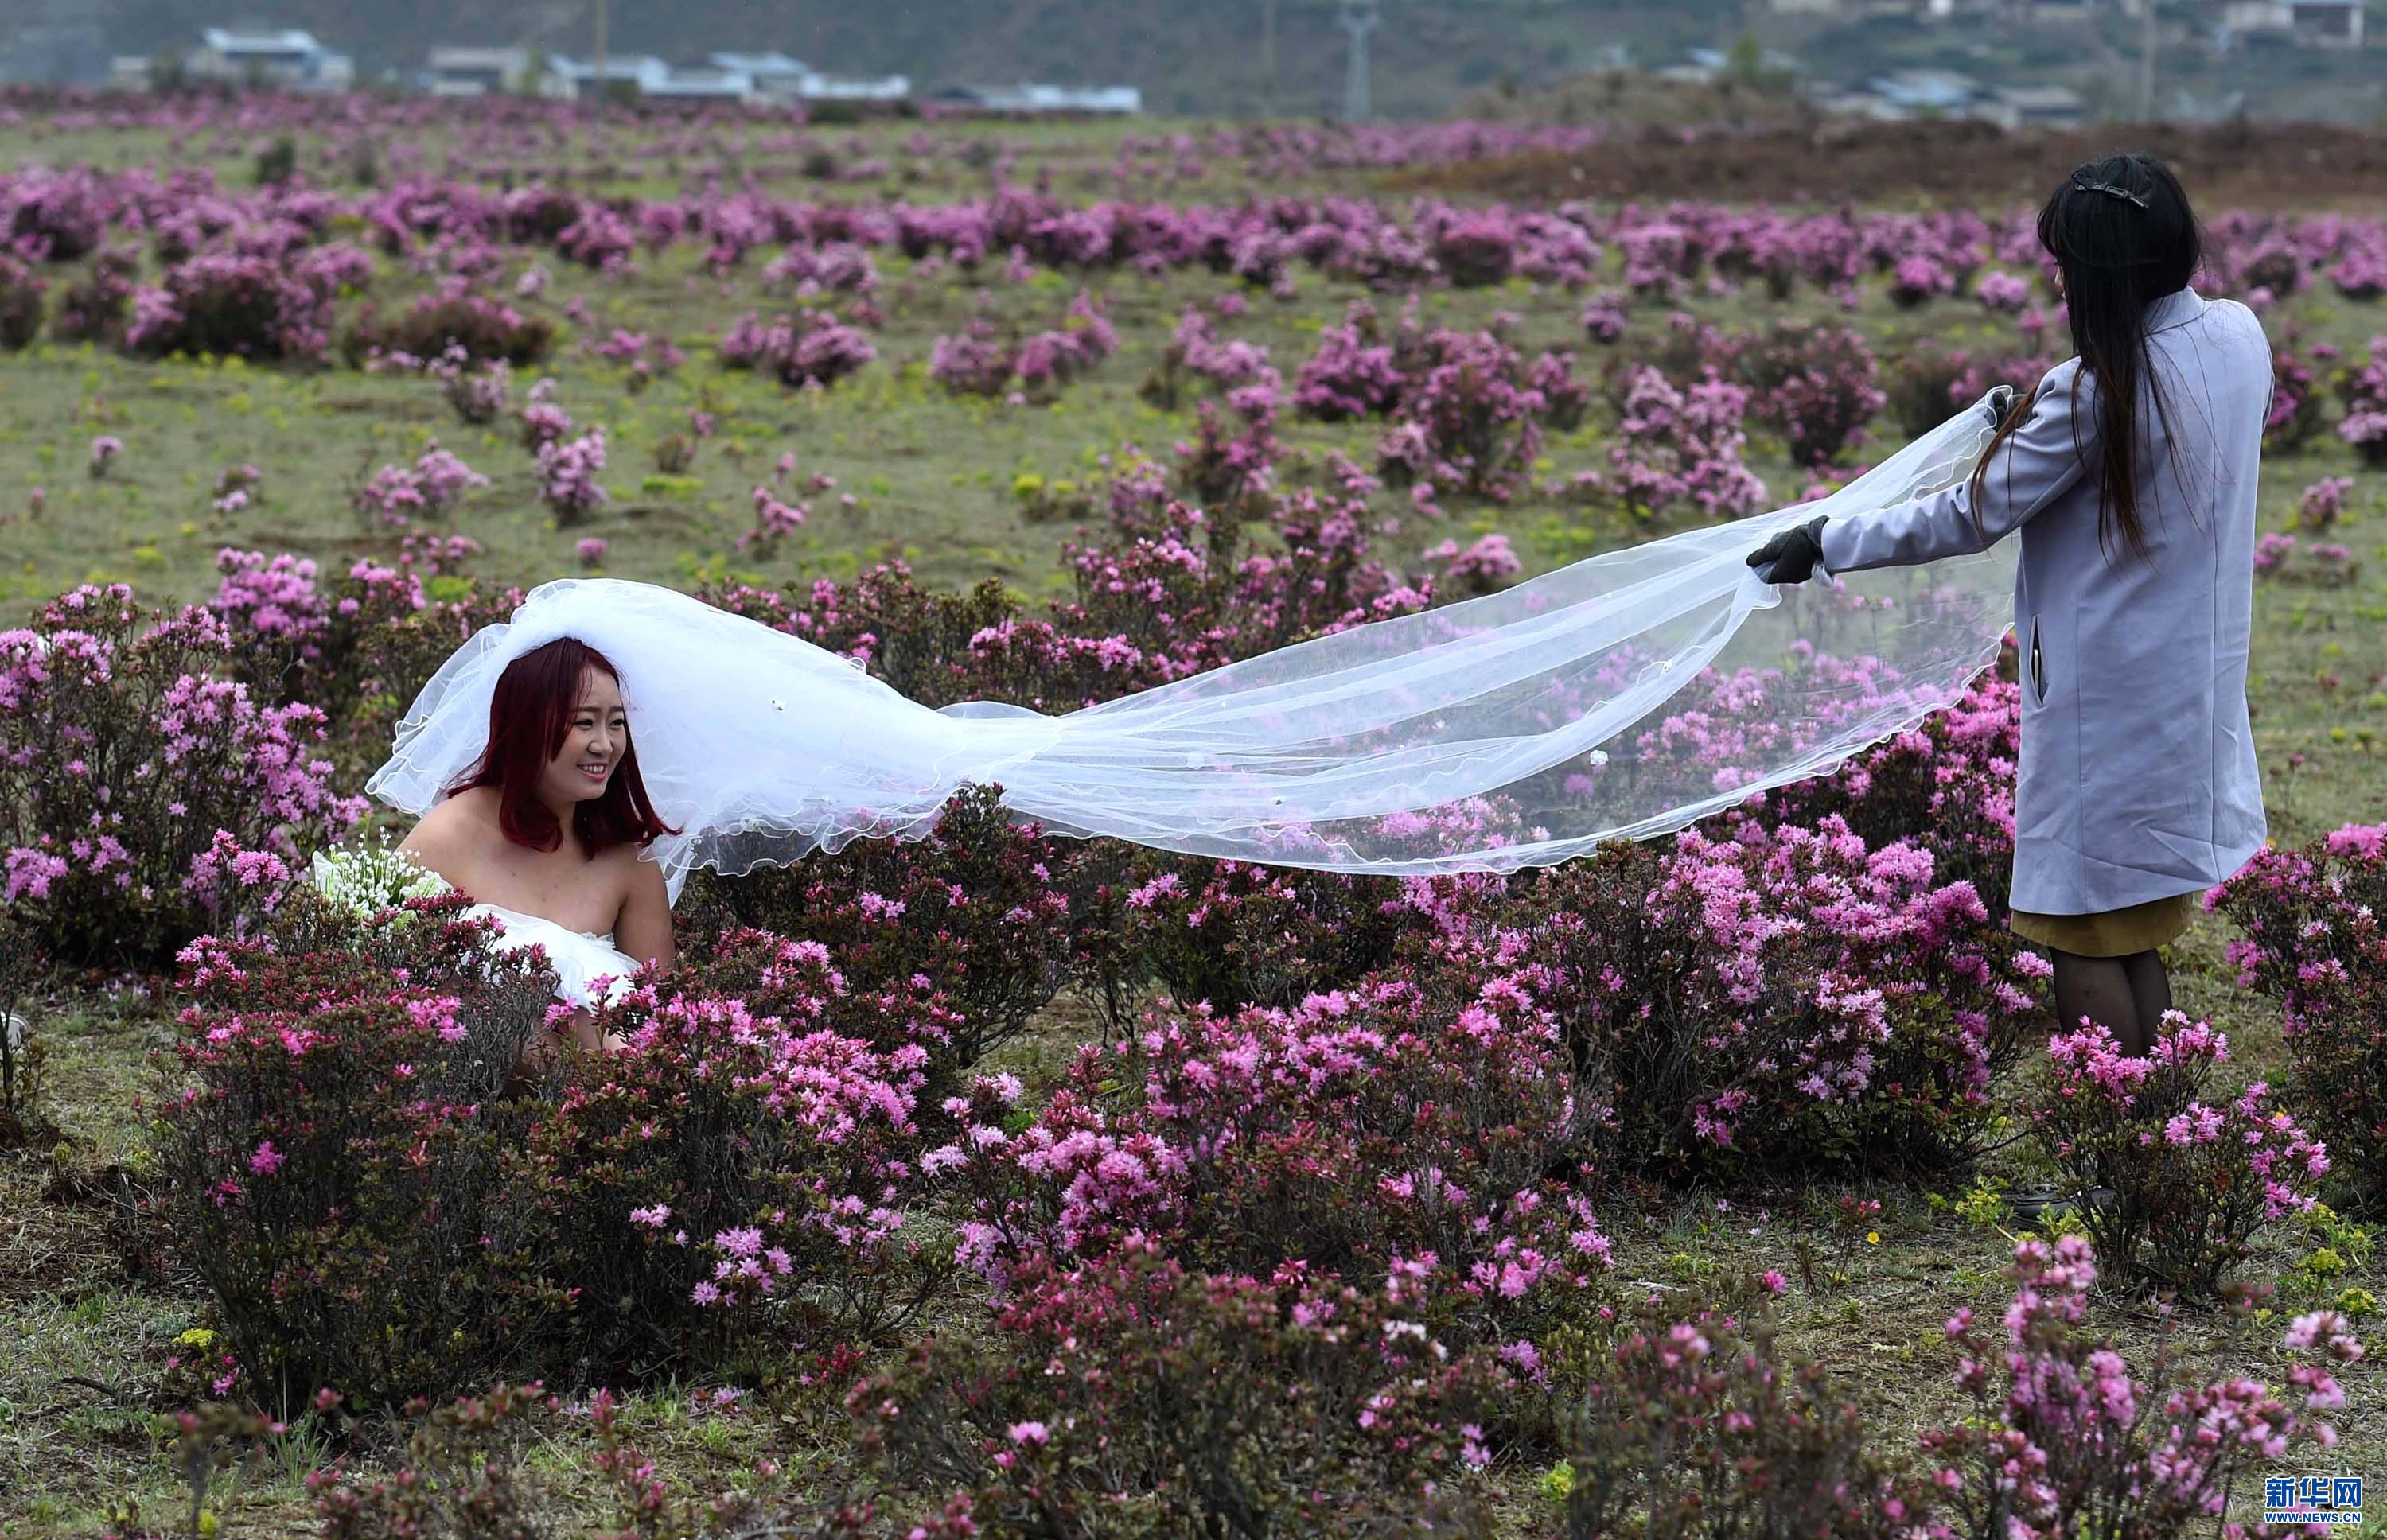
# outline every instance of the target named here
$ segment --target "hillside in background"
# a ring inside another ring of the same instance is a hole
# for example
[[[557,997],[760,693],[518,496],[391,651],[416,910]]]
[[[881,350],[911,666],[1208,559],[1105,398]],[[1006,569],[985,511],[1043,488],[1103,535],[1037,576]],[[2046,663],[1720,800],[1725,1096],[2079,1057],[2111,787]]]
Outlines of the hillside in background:
[[[781,51],[833,72],[911,74],[916,89],[1024,80],[1140,85],[1154,113],[1244,116],[1261,110],[1308,116],[1340,109],[1347,48],[1332,0],[1278,0],[1277,85],[1271,105],[1262,72],[1261,0],[892,0],[866,6],[803,0],[613,0],[610,47],[692,62],[710,50]],[[1688,0],[1661,6],[1609,6],[1574,0],[1395,0],[1373,43],[1375,108],[1389,117],[1436,116],[1467,93],[1508,80],[1530,85],[1586,69],[1605,44],[1623,42],[1663,54],[1733,35],[1738,0]],[[419,67],[432,44],[524,44],[576,55],[591,48],[594,5],[581,0],[95,0],[114,49],[143,54],[192,42],[202,25],[247,22],[304,27],[355,57],[362,77]],[[0,25],[54,12],[46,0],[0,0]]]
[[[1261,44],[1266,0],[893,0],[861,7],[818,0],[612,0],[610,49],[694,64],[710,51],[781,51],[834,74],[907,73],[919,94],[955,84],[1134,84],[1153,115],[1228,118],[1339,114],[1348,48],[1333,0],[1278,0],[1273,82]],[[1965,9],[1943,24],[1857,8],[1835,15],[1778,14],[1761,0],[1383,0],[1385,19],[1373,39],[1374,110],[1383,117],[1416,119],[1464,113],[1570,122],[1596,115],[1650,120],[1629,103],[1618,110],[1609,82],[1552,90],[1603,67],[1621,44],[1644,69],[1679,59],[1689,46],[1726,47],[1745,32],[1797,55],[1810,77],[1847,85],[1902,67],[1955,68],[1988,82],[2075,86],[2096,110],[2136,111],[2140,26],[2110,7],[2092,23],[2028,24],[1996,7]],[[435,44],[522,44],[585,57],[594,47],[595,0],[0,0],[0,38],[74,32],[95,70],[109,53],[148,55],[189,46],[204,25],[302,26],[355,58],[362,81],[410,80]],[[2219,0],[2167,5],[2155,116],[2205,121],[2234,115],[2387,124],[2387,49],[2347,51],[2258,43],[2217,56],[2207,44],[2221,15]],[[1767,120],[1765,105],[1742,97],[1723,120]],[[2387,36],[2387,0],[2373,0],[2373,32]]]

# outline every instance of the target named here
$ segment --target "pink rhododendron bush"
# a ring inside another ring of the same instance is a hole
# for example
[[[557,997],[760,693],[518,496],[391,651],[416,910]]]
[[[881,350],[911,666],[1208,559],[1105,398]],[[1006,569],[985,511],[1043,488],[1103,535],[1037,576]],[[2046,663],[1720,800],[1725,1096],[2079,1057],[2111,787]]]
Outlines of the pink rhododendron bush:
[[[2243,982],[2280,1001],[2290,1065],[2283,1088],[2328,1147],[2364,1207],[2387,1205],[2387,825],[2345,827],[2302,852],[2267,851],[2214,894],[2214,902],[2243,932],[2229,953]]]
[[[201,928],[235,929],[271,910],[308,852],[343,836],[364,812],[363,799],[334,791],[331,761],[320,756],[326,717],[316,706],[260,697],[229,673],[236,641],[217,613],[195,608],[169,619],[146,615],[123,587],[79,588],[44,606],[32,626],[0,633],[0,892],[44,952],[63,962],[120,955],[158,961]]]

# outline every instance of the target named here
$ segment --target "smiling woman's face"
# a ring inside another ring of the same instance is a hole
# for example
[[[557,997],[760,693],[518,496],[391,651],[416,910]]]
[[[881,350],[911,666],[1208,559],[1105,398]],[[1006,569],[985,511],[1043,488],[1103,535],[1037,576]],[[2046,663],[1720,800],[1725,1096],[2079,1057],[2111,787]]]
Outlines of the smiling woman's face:
[[[578,701],[569,721],[562,745],[546,767],[544,801],[558,808],[602,797],[629,744],[626,715],[617,681],[603,671],[592,668],[584,672]]]

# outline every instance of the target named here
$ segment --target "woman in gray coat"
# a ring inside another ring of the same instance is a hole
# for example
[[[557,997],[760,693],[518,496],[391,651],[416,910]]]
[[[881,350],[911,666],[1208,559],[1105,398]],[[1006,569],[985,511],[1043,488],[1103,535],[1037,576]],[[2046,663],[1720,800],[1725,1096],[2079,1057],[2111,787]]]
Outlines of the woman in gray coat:
[[[2175,175],[2153,157],[2123,155],[2084,164],[2044,204],[2037,234],[2056,263],[2076,351],[2010,410],[1985,398],[2000,430],[1968,481],[1926,499],[1835,522],[1819,519],[1775,537],[1749,559],[1771,583],[1802,582],[1810,574],[1932,562],[2021,532],[2015,612],[2023,699],[2011,928],[2052,952],[2056,1010],[2068,1028],[2086,1016],[2108,1027],[2129,1053],[2146,1052],[2172,994],[2157,949],[2184,929],[2199,892],[2231,875],[2265,844],[2266,824],[2244,690],[2251,620],[2257,464],[2272,380],[2271,351],[2258,321],[2236,301],[2209,301],[2187,286],[2202,258],[2198,226]]]

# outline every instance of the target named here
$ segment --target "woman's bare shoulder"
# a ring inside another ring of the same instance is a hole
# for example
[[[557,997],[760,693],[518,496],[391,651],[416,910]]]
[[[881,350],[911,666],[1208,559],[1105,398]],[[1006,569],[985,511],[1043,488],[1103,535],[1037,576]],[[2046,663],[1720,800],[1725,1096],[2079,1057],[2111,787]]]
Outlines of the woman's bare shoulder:
[[[475,788],[441,802],[427,812],[402,842],[401,847],[415,852],[435,866],[461,855],[484,839],[494,821],[496,792]]]

